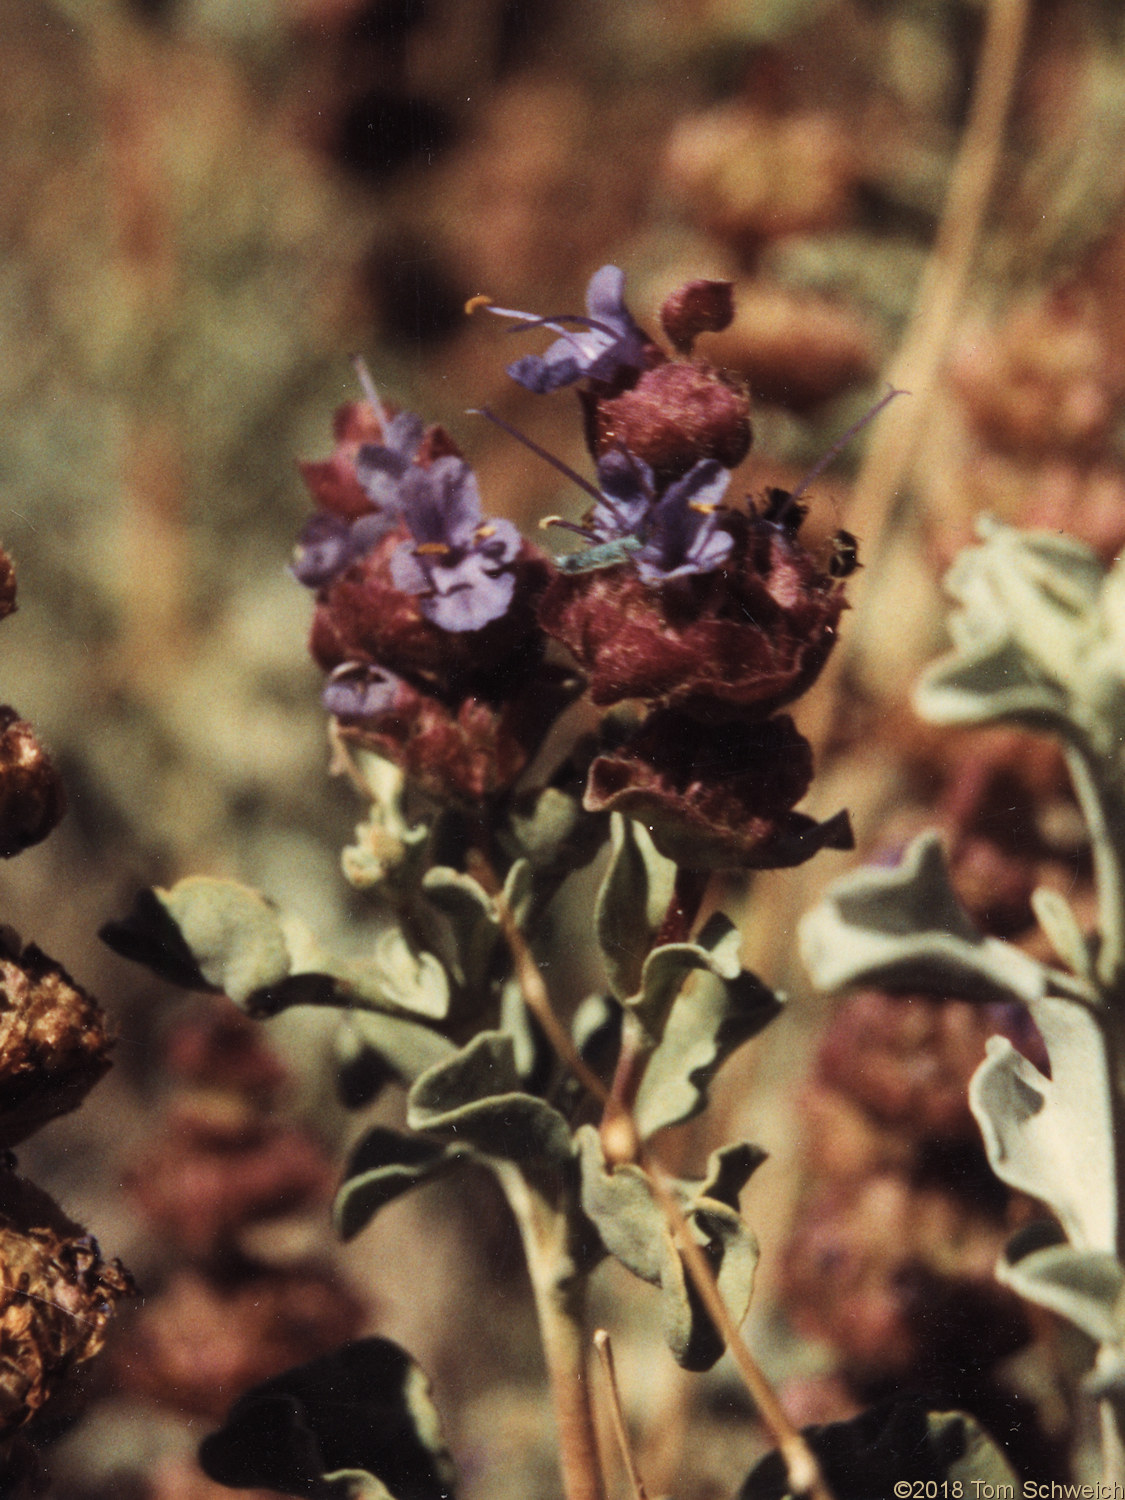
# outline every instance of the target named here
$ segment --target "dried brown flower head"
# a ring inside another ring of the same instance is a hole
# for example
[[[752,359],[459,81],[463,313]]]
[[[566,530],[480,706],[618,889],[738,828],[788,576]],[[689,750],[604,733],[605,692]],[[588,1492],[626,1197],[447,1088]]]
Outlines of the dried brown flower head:
[[[0,1182],[0,1435],[7,1437],[30,1419],[76,1368],[97,1354],[104,1344],[107,1324],[119,1299],[134,1294],[133,1281],[118,1261],[102,1262],[96,1241],[67,1219],[45,1194],[7,1172]]]
[[[570,649],[588,677],[593,703],[606,706],[632,697],[667,705],[706,719],[763,717],[796,699],[812,685],[835,643],[838,620],[845,605],[844,592],[786,526],[732,512],[724,523],[735,530],[736,546],[727,563],[716,571],[654,587],[644,583],[629,565],[554,578],[540,608],[540,625]]]
[[[111,1041],[107,1034],[104,1015],[96,1001],[73,982],[67,973],[32,944],[22,949],[10,929],[0,935],[0,1146],[11,1146],[23,1140],[49,1120],[73,1110],[108,1069]]]
[[[61,779],[30,724],[9,707],[0,705],[0,857],[11,857],[44,839],[62,819],[66,805]]]

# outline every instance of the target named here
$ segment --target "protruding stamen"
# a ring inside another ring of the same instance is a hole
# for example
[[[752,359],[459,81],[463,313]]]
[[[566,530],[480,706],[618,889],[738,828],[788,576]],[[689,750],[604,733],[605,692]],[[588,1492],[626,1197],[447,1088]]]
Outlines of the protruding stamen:
[[[540,519],[538,524],[540,529],[545,530],[553,527],[568,530],[580,536],[588,542],[596,539],[589,529],[562,517],[553,515]]]
[[[466,414],[482,416],[506,432],[581,488],[599,502],[604,502],[604,496],[587,480],[571,468],[486,407],[478,409],[468,409]]]
[[[472,316],[477,310],[484,309],[492,310],[492,299],[485,294],[477,294],[467,300],[464,306],[464,311],[467,316]]]
[[[385,435],[388,424],[388,418],[379,396],[368,367],[362,356],[357,354],[351,360],[361,388],[366,399],[372,407]]]
[[[910,392],[888,386],[887,393],[862,417],[856,422],[836,441],[793,490],[783,511],[792,506],[850,441],[896,397]]]

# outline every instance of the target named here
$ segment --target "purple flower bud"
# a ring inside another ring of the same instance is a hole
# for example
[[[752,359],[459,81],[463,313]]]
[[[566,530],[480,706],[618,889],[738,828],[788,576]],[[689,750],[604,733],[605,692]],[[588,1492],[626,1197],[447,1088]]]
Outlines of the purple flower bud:
[[[298,541],[291,570],[295,578],[307,587],[318,588],[332,580],[356,558],[365,554],[397,524],[394,512],[371,512],[350,522],[333,512],[319,511],[309,518]]]
[[[369,664],[350,662],[337,667],[330,675],[322,692],[322,702],[325,709],[343,722],[364,722],[393,709],[404,692],[409,695],[413,692],[403,680],[394,674]]]

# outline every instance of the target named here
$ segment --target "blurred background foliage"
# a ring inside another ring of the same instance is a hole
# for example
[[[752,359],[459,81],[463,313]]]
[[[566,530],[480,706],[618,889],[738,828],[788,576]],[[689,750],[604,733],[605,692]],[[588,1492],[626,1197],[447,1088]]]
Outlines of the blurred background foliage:
[[[587,276],[607,259],[623,264],[641,323],[679,281],[707,275],[736,282],[737,322],[700,351],[746,376],[756,401],[756,440],[742,488],[794,481],[874,399],[914,318],[974,95],[989,16],[1025,10],[1013,0],[482,0],[1,0],[0,533],[20,572],[20,614],[6,629],[3,695],[38,725],[66,775],[72,812],[55,838],[0,873],[0,910],[106,1000],[119,1033],[116,1072],[79,1114],[46,1130],[26,1153],[36,1176],[134,1268],[146,1293],[80,1424],[66,1402],[43,1430],[62,1495],[204,1500],[213,1492],[189,1460],[195,1439],[245,1385],[362,1327],[398,1337],[433,1375],[470,1497],[556,1493],[555,1465],[515,1235],[486,1183],[428,1189],[344,1253],[331,1247],[325,1206],[346,1128],[331,1099],[323,1026],[287,1017],[251,1040],[223,1010],[159,991],[98,947],[93,934],[143,884],[197,872],[243,878],[344,943],[368,931],[336,864],[360,809],[329,776],[317,674],[304,655],[310,601],[285,570],[307,504],[294,462],[329,452],[333,407],[356,394],[348,356],[363,351],[385,396],[450,426],[478,471],[486,509],[522,523],[580,505],[553,472],[464,410],[487,404],[574,466],[586,463],[570,398],[533,399],[503,374],[515,346],[499,324],[462,313],[473,294],[542,313],[578,310]],[[863,853],[892,851],[926,820],[947,828],[969,904],[992,931],[1030,932],[1029,889],[1043,878],[1084,888],[1085,858],[1057,762],[1013,737],[937,735],[912,721],[908,689],[941,638],[939,576],[980,512],[1075,533],[1110,559],[1125,541],[1125,14],[1115,0],[1031,0],[987,208],[931,382],[884,417],[925,399],[926,418],[882,506],[848,500],[860,443],[817,483],[809,528],[822,545],[858,511],[866,520],[845,658],[804,709],[824,767],[813,812],[850,805]],[[829,855],[802,871],[767,876],[746,902],[747,962],[795,996],[790,1015],[732,1065],[709,1130],[750,1133],[773,1153],[747,1197],[765,1251],[754,1333],[798,1417],[832,1420],[905,1383],[978,1411],[1036,1479],[1078,1438],[1060,1375],[1080,1357],[1055,1329],[1033,1328],[992,1288],[990,1264],[1019,1208],[986,1181],[962,1096],[985,1034],[976,1012],[862,997],[834,1015],[809,995],[790,952],[795,917],[843,860]],[[730,1495],[762,1445],[726,1370],[692,1384],[645,1343],[652,1306],[611,1284],[604,1314],[634,1330],[618,1355],[652,1493]],[[693,1124],[667,1147],[670,1160],[704,1157],[712,1138]],[[559,955],[564,1004],[596,981]]]

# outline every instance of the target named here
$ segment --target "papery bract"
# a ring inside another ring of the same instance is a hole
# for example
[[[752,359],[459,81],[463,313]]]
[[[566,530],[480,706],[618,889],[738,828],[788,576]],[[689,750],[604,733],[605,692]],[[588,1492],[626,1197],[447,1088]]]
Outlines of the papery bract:
[[[400,766],[416,785],[441,801],[476,802],[510,787],[527,765],[551,723],[573,697],[578,686],[573,676],[556,667],[544,667],[522,682],[514,682],[495,704],[473,694],[451,704],[377,668],[356,664],[338,669],[324,690],[325,706],[339,718],[346,738],[375,751]]]
[[[535,622],[535,608],[548,576],[546,559],[526,541],[508,565],[508,576],[514,581],[507,611],[475,631],[448,632],[425,615],[422,598],[397,586],[392,570],[392,558],[405,541],[405,532],[399,528],[339,574],[319,595],[310,644],[314,658],[327,671],[349,662],[360,662],[457,692],[463,684],[491,684],[496,676],[521,675],[538,661],[541,648]]]
[[[591,765],[584,806],[591,811],[620,811],[645,823],[659,852],[690,868],[775,868],[802,863],[821,847],[851,848],[851,838],[846,817],[820,824],[791,810],[808,789],[812,774],[812,750],[786,715],[753,723],[706,724],[671,710],[657,710],[617,751],[597,757]]]
[[[742,383],[701,362],[667,362],[643,372],[633,386],[617,394],[585,390],[582,395],[586,416],[587,440],[592,453],[599,457],[614,447],[623,447],[649,464],[661,485],[684,474],[702,459],[714,459],[730,470],[742,462],[749,451],[752,439],[749,396]]]
[[[812,685],[835,643],[837,624],[845,603],[843,590],[784,527],[729,512],[725,523],[734,539],[730,556],[713,571],[649,585],[630,564],[577,575],[557,575],[550,583],[539,611],[543,630],[569,647],[588,676],[592,700],[603,707],[632,697],[672,705],[706,718],[762,717],[797,698]],[[709,544],[723,545],[716,529]]]

